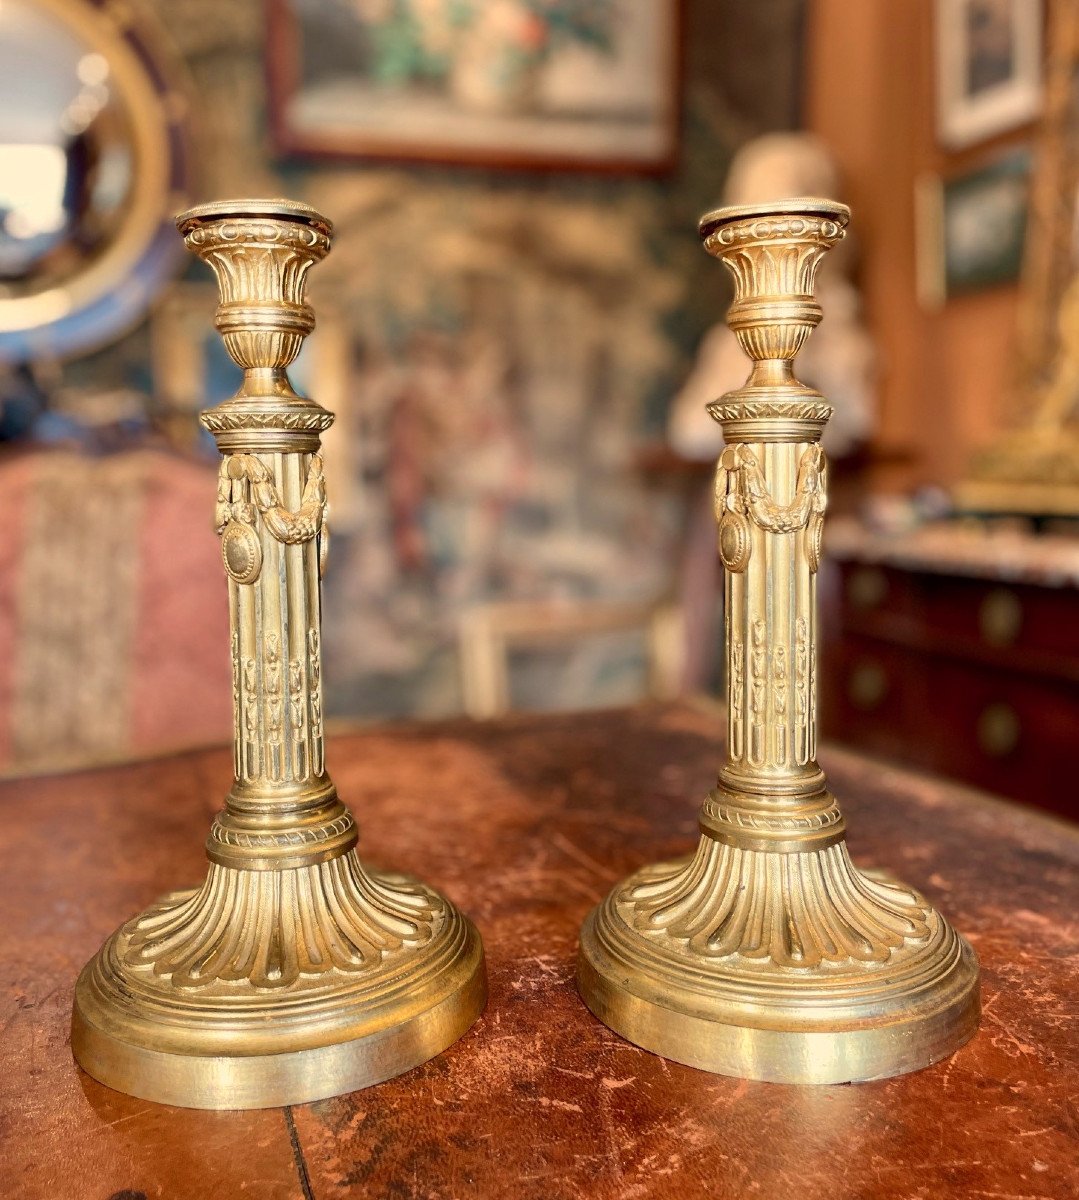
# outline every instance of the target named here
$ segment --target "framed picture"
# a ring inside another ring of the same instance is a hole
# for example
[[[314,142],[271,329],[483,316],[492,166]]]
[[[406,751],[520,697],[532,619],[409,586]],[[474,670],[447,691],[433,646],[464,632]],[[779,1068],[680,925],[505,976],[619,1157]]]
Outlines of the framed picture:
[[[944,181],[934,176],[921,179],[918,192],[919,290],[923,305],[932,309],[956,295],[1018,280],[1021,274],[1028,212],[1032,158],[1029,148],[1014,149],[971,171]]]
[[[674,165],[678,143],[681,0],[266,0],[271,125],[277,148],[285,154],[455,162],[498,167],[658,173]]]
[[[936,0],[935,16],[936,30],[938,136],[943,145],[958,150],[1033,120],[1039,113],[1042,100],[1042,39],[1043,5],[1037,0]]]

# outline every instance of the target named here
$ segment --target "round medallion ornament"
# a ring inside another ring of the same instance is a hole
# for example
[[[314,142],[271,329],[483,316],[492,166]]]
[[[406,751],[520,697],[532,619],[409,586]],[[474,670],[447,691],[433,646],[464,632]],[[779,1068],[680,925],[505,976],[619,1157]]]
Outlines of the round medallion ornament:
[[[808,564],[811,573],[816,573],[820,566],[822,557],[823,517],[821,513],[811,513],[808,519],[805,532],[805,551]]]
[[[726,570],[739,573],[745,570],[751,558],[751,534],[748,520],[743,514],[727,510],[719,521],[718,538],[719,553]]]
[[[232,520],[226,527],[222,536],[222,556],[226,571],[233,580],[241,584],[252,584],[258,579],[262,565],[262,552],[258,534],[251,526]]]

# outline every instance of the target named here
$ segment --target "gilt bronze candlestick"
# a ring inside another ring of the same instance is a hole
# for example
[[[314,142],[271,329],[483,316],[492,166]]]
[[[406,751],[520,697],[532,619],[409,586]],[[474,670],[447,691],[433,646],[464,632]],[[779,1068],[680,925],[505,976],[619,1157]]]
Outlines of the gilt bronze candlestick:
[[[827,473],[819,439],[832,410],[819,394],[795,379],[791,362],[823,314],[813,295],[814,275],[824,253],[844,237],[850,211],[832,201],[799,199],[771,206],[731,208],[708,214],[699,227],[706,249],[732,270],[736,290],[727,321],[754,364],[747,384],[709,406],[726,439],[714,482],[719,550],[725,569],[725,642],[727,677],[727,758],[700,812],[700,846],[690,859],[646,867],[619,884],[585,921],[577,977],[586,1004],[606,1024],[632,1042],[675,1060],[718,1073],[789,1083],[826,1083],[867,1080],[915,1070],[950,1054],[974,1033],[980,1013],[975,953],[919,893],[889,878],[857,869],[847,855],[844,820],[817,761],[817,584]]]
[[[214,270],[222,295],[215,323],[245,377],[237,395],[202,415],[222,454],[215,518],[229,587],[234,715],[234,783],[206,844],[210,868],[201,889],[170,894],[120,928],[83,970],[76,987],[71,1044],[78,1062],[102,1083],[147,1099],[197,1108],[255,1108],[314,1100],[385,1080],[431,1058],[456,1040],[482,1012],[486,987],[482,946],[475,928],[449,901],[414,878],[367,868],[356,855],[357,828],[325,769],[320,675],[320,558],[326,547],[326,496],[318,441],[333,415],[292,390],[286,372],[315,323],[305,296],[305,274],[330,251],[332,225],[310,207],[286,201],[241,200],[200,206],[180,215],[177,223],[189,249]]]

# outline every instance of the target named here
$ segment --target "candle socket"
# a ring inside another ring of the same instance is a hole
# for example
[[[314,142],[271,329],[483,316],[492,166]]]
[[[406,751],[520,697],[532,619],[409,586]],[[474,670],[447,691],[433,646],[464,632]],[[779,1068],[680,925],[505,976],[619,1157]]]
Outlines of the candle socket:
[[[316,321],[304,294],[306,274],[331,249],[332,225],[308,206],[280,200],[242,200],[199,206],[176,220],[189,249],[214,269],[222,296],[215,323],[245,377],[236,395],[201,416],[222,454],[215,517],[229,589],[234,721],[234,783],[207,841],[209,872],[201,888],[167,895],[115,932],[80,974],[75,994],[71,1044],[77,1061],[100,1082],[142,1098],[199,1109],[260,1108],[322,1099],[390,1078],[435,1056],[467,1030],[485,1006],[486,982],[482,944],[474,926],[445,898],[413,877],[367,868],[356,854],[357,828],[326,770],[322,708],[319,581],[327,543],[326,492],[318,440],[333,414],[293,391],[286,371]]]
[[[792,360],[823,314],[813,295],[815,273],[824,253],[844,237],[850,211],[828,200],[796,199],[772,205],[722,209],[702,218],[700,229],[706,249],[731,269],[736,290],[727,321],[754,365],[746,384],[708,407],[725,432],[714,485],[719,551],[725,570],[727,753],[717,784],[700,808],[700,843],[690,858],[645,867],[618,885],[586,919],[581,935],[577,982],[585,1003],[599,1019],[628,1040],[671,1059],[717,1073],[787,1083],[837,1083],[886,1077],[921,1068],[948,1055],[974,1034],[979,1016],[978,965],[971,947],[919,893],[881,873],[858,870],[847,855],[844,820],[817,761],[817,583],[826,495],[826,459],[818,442],[832,410],[821,395],[795,379]]]

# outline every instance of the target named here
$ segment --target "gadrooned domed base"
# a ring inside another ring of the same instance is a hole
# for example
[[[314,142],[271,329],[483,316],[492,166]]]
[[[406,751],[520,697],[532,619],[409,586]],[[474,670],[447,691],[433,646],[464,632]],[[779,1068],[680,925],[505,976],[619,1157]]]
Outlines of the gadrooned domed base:
[[[440,895],[408,876],[369,873],[349,854],[336,871],[337,878],[362,878],[362,904],[385,897],[407,898],[424,917],[409,929],[397,919],[395,943],[366,956],[364,965],[337,967],[287,980],[261,977],[257,987],[228,966],[204,983],[157,973],[152,964],[137,961],[147,927],[165,928],[165,942],[194,924],[190,914],[208,911],[207,897],[222,889],[222,868],[211,868],[211,878],[200,892],[173,893],[117,931],[83,970],[76,986],[71,1042],[76,1060],[95,1079],[122,1092],[157,1102],[202,1109],[250,1109],[302,1103],[349,1092],[392,1078],[434,1057],[463,1035],[485,1008],[486,978],[482,943],[472,923]],[[322,912],[305,921],[312,942],[340,957],[341,951],[317,937]],[[224,872],[233,891],[239,877],[257,875],[268,881],[271,872]],[[384,928],[395,927],[383,911],[378,918]],[[152,950],[160,962],[162,940]],[[330,873],[329,863],[313,870]],[[408,937],[418,927],[422,938]]]
[[[674,912],[675,884],[693,874],[709,839],[694,859],[648,867],[623,882],[587,918],[582,928],[577,983],[587,1007],[607,1026],[631,1042],[672,1060],[716,1073],[757,1080],[801,1084],[869,1081],[921,1069],[955,1051],[976,1032],[980,1010],[977,960],[969,944],[917,894],[878,876],[856,875],[868,889],[896,889],[924,904],[917,934],[874,960],[821,961],[807,966],[779,966],[765,954],[709,954],[717,939],[694,942],[657,923],[655,905],[643,912],[641,897],[660,895]]]

